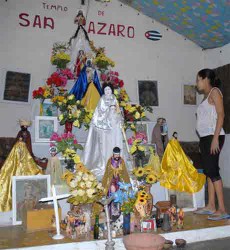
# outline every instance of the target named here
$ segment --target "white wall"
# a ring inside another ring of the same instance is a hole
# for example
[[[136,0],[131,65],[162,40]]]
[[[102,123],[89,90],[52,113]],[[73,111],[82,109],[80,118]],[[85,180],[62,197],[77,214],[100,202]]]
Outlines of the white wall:
[[[182,96],[182,84],[190,82],[194,83],[197,71],[203,66],[203,53],[201,49],[193,43],[174,32],[162,25],[141,14],[139,16],[137,11],[126,6],[115,0],[110,3],[106,4],[102,4],[95,1],[90,1],[90,6],[87,21],[101,22],[134,26],[135,30],[135,39],[109,36],[107,35],[94,35],[90,34],[90,38],[95,41],[96,46],[104,46],[108,56],[112,58],[116,63],[115,69],[119,72],[125,83],[126,88],[133,102],[138,101],[137,90],[137,80],[157,80],[159,85],[159,107],[155,107],[153,115],[149,115],[150,120],[156,120],[159,115],[167,118],[170,136],[174,130],[178,131],[181,140],[198,140],[194,130],[195,124],[195,113],[196,107],[192,106],[184,106]],[[9,69],[17,69],[32,73],[32,90],[41,85],[48,76],[51,68],[49,61],[53,42],[59,41],[68,41],[69,37],[75,32],[76,28],[73,21],[78,9],[87,6],[80,6],[80,1],[73,0],[65,1],[18,0],[16,1],[0,1],[0,32],[1,36],[0,57],[0,68]],[[17,120],[22,117],[33,119],[35,115],[38,115],[38,101],[33,99],[30,105],[0,104],[1,129],[0,136],[15,136],[18,129]],[[52,17],[55,21],[55,30],[29,27],[21,27],[19,24],[20,21],[18,15],[21,13],[28,13],[30,21],[33,22],[34,15]],[[163,36],[162,40],[155,42],[149,40],[144,37],[145,32],[149,30],[158,30]],[[45,9],[43,3],[47,2],[50,4],[60,4],[67,7],[69,11],[58,11]],[[98,10],[104,11],[104,16],[98,16]]]
[[[230,44],[229,44],[217,49],[206,50],[204,53],[204,67],[215,68],[225,65],[230,63]],[[228,134],[225,139],[225,143],[220,156],[220,163],[221,175],[223,179],[224,185],[226,187],[230,187],[230,135]]]

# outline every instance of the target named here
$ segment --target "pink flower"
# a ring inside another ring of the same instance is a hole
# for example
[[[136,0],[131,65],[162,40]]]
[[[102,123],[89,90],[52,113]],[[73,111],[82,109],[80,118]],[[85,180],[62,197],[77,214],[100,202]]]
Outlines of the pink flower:
[[[131,145],[133,144],[133,138],[131,136],[128,140],[128,144]]]
[[[57,146],[55,144],[51,142],[50,145],[50,147]]]
[[[62,139],[67,139],[68,138],[68,134],[67,133],[63,133],[61,136]]]
[[[51,135],[50,140],[52,141],[56,141],[57,140],[59,136],[58,133],[55,132]]]
[[[78,143],[76,139],[74,139],[73,142],[75,144],[77,144]]]
[[[145,133],[143,132],[137,132],[136,134],[136,138],[137,140],[141,140],[143,144],[144,143],[147,143],[147,137]]]

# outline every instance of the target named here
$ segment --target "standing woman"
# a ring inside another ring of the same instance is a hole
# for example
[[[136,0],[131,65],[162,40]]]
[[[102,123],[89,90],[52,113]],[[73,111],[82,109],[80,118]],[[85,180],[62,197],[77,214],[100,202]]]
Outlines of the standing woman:
[[[219,171],[219,155],[224,143],[225,137],[225,133],[223,129],[224,115],[223,96],[219,88],[218,88],[220,81],[216,79],[214,71],[210,69],[203,69],[198,72],[197,77],[197,85],[198,91],[204,94],[204,99],[198,107],[197,114],[197,130],[199,134],[200,138],[200,149],[204,171],[204,173],[207,177],[208,185],[208,203],[206,207],[196,211],[195,214],[203,214],[210,215],[207,219],[215,220],[219,220],[228,218],[229,216],[226,212],[224,203],[223,190],[223,185],[221,177]],[[218,208],[216,211],[215,200],[215,194],[216,192],[218,203]]]

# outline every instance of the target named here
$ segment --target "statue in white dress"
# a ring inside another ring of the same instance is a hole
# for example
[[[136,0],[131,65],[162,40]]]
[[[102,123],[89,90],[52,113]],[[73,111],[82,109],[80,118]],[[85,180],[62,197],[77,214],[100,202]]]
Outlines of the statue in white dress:
[[[111,153],[114,147],[119,147],[123,152],[123,141],[122,128],[123,118],[121,114],[118,102],[114,94],[112,85],[108,84],[104,84],[103,89],[103,94],[99,101],[92,118],[88,135],[83,154],[83,162],[89,170],[90,170],[94,173],[99,180],[101,180],[104,174],[107,161],[111,157]]]

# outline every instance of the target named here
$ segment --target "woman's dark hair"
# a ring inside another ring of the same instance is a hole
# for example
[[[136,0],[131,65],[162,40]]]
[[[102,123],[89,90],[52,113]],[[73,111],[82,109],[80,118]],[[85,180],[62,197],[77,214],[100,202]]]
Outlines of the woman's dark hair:
[[[201,77],[203,79],[207,78],[208,80],[209,78],[210,84],[213,87],[217,87],[219,88],[221,84],[220,80],[217,78],[216,77],[214,70],[206,68],[207,69],[203,69],[198,72],[197,76]]]
[[[105,82],[107,83],[104,83],[102,87],[103,93],[104,95],[104,90],[106,87],[110,87],[112,91],[112,93],[114,93],[114,89],[113,85],[109,82]]]

